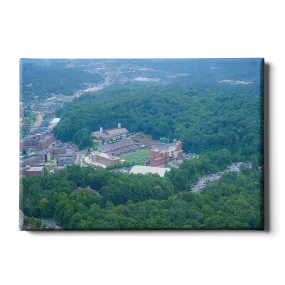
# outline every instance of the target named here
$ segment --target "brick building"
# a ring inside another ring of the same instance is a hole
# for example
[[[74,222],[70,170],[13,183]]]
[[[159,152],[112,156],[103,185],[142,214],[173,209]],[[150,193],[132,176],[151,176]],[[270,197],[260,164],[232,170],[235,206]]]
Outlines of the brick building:
[[[21,167],[30,166],[38,165],[39,164],[44,162],[44,158],[40,155],[33,155],[29,157],[20,158],[20,163],[19,163]]]
[[[69,166],[73,164],[74,164],[75,160],[75,155],[59,155],[57,159],[57,166]]]
[[[24,173],[25,173],[26,178],[27,177],[36,176],[44,176],[44,166],[33,167],[27,166],[26,165]]]
[[[65,154],[67,149],[66,147],[54,147],[52,148],[51,149],[51,154],[52,156],[56,156],[60,154]]]
[[[109,155],[105,153],[97,152],[91,152],[92,160],[94,162],[100,163],[106,165],[112,165],[120,162],[120,159],[121,158],[110,155]]]
[[[155,150],[151,150],[150,157],[150,166],[157,166],[162,165],[168,162],[169,160],[169,153],[166,151],[161,151],[157,149],[153,149]]]
[[[53,143],[54,139],[54,134],[48,131],[43,131],[45,132],[30,135],[20,141],[20,150],[22,150],[26,148],[36,148],[40,150],[44,149]]]
[[[175,143],[169,144],[163,144],[159,146],[155,146],[155,148],[151,150],[149,164],[151,166],[157,166],[162,165],[174,159],[179,160],[181,160],[183,155],[182,144],[179,140]]]
[[[114,138],[118,136],[126,135],[129,131],[125,128],[123,128],[121,127],[121,123],[118,123],[118,127],[117,128],[109,129],[105,130],[101,127],[99,131],[92,132],[91,136],[93,137],[97,140],[99,140],[103,138],[106,139]]]
[[[36,155],[40,161],[41,160],[42,162],[46,162],[50,160],[50,152],[47,148],[46,150],[42,150],[37,152]]]
[[[174,153],[175,157],[177,160],[181,160],[183,155],[182,144],[181,140],[180,142],[179,140],[176,144],[176,152]]]

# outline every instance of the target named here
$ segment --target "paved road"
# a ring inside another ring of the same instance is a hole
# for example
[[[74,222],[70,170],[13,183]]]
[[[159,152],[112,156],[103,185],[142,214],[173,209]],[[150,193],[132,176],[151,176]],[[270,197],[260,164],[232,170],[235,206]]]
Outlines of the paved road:
[[[39,112],[36,120],[34,124],[34,127],[40,127],[42,124],[43,118],[43,114],[40,112]]]
[[[93,87],[90,87],[86,89],[82,90],[80,90],[76,91],[72,97],[72,100],[76,98],[81,96],[83,94],[87,92],[95,92],[100,90],[112,84],[111,78],[111,74],[109,74],[105,77],[105,81],[104,82]]]
[[[39,112],[37,113],[37,117],[33,125],[30,130],[31,133],[34,129],[35,129],[41,126],[42,125],[43,117],[43,113]]]
[[[85,155],[87,151],[85,150],[81,150],[83,151],[79,151],[76,156],[75,163],[76,164],[80,165],[81,167],[82,165],[82,159],[84,155]]]

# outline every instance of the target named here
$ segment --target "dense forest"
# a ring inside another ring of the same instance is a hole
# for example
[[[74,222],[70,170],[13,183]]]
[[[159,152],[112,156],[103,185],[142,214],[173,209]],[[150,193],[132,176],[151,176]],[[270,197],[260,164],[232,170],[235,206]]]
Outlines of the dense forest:
[[[20,206],[26,216],[24,224],[33,225],[33,229],[40,229],[40,217],[52,218],[60,224],[62,228],[67,230],[110,229],[263,229],[263,195],[262,191],[263,179],[262,173],[256,170],[244,169],[239,173],[233,172],[225,173],[219,181],[211,185],[205,187],[202,193],[193,193],[185,190],[180,181],[185,179],[186,185],[194,177],[198,177],[202,172],[206,173],[222,166],[221,162],[213,162],[207,169],[196,167],[203,161],[189,161],[187,165],[181,169],[173,169],[169,175],[163,178],[156,175],[130,175],[117,172],[110,172],[101,168],[95,169],[89,167],[83,168],[76,166],[69,167],[61,172],[50,176],[26,178],[21,179]],[[87,185],[97,192],[87,192]]]
[[[82,97],[58,112],[62,119],[54,131],[57,138],[64,141],[73,141],[83,147],[91,145],[90,135],[91,131],[97,130],[101,127],[108,128],[116,127],[118,121],[131,132],[141,131],[147,134],[151,134],[155,140],[166,135],[170,140],[176,138],[182,141],[184,151],[190,151],[200,153],[222,149],[227,149],[240,160],[246,159],[262,161],[261,153],[262,147],[262,118],[263,102],[261,96],[237,93],[217,92],[205,89],[191,89],[172,84],[174,85],[154,85],[150,86],[142,85],[113,86],[96,93]]]
[[[56,94],[73,95],[74,92],[87,86],[87,83],[98,83],[104,81],[104,78],[100,75],[96,73],[92,73],[86,72],[80,69],[74,68],[67,68],[62,65],[58,64],[48,65],[41,61],[38,64],[33,61],[25,60],[26,59],[20,61],[20,97],[22,101],[24,101],[33,98],[33,96],[37,96],[40,98],[45,98],[54,93]]]

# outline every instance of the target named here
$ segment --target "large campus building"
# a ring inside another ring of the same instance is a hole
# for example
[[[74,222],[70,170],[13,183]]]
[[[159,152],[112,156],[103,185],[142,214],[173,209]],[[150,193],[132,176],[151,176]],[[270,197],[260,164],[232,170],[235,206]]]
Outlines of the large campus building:
[[[120,162],[122,160],[118,157],[116,157],[112,155],[109,155],[109,154],[96,151],[95,151],[91,153],[92,161],[98,164],[99,166],[100,164],[107,165],[112,165]]]
[[[99,131],[92,132],[92,138],[93,136],[96,140],[107,139],[107,140],[113,138],[120,136],[125,135],[129,132],[128,131],[126,128],[122,128],[121,125],[121,123],[118,123],[118,127],[116,128],[104,130],[101,126]]]
[[[71,151],[69,151],[63,154],[58,154],[57,157],[56,162],[57,160],[57,166],[72,166],[70,165],[74,164],[75,160],[76,157],[75,152]]]
[[[151,150],[149,164],[151,166],[157,166],[162,165],[168,162],[173,159],[180,160],[182,159],[183,152],[182,147],[182,143],[179,141],[175,142],[177,143],[165,144],[157,145]]]
[[[28,148],[35,148],[41,150],[45,149],[47,147],[53,143],[54,139],[54,134],[49,131],[50,130],[38,130],[32,133],[25,138],[20,141],[20,150],[22,150]]]
[[[154,167],[149,166],[145,166],[135,165],[137,166],[133,166],[130,172],[130,174],[145,174],[149,173],[153,174],[157,174],[162,177],[164,177],[165,173],[168,171],[170,171],[170,168]]]
[[[21,167],[30,166],[35,166],[41,164],[50,160],[50,154],[48,151],[44,150],[40,151],[34,152],[33,153],[28,155],[24,155],[20,156],[20,160],[19,163]]]
[[[26,166],[24,170],[24,173],[26,177],[37,176],[44,176],[44,166],[33,167],[27,166]]]

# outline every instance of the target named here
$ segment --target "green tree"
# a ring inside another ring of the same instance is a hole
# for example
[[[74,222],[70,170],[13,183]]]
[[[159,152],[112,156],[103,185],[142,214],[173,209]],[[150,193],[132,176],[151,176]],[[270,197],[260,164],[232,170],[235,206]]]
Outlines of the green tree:
[[[42,225],[42,221],[40,219],[36,219],[35,222],[36,227],[41,227]]]

